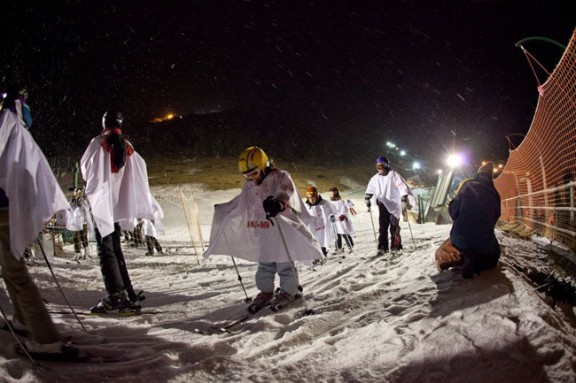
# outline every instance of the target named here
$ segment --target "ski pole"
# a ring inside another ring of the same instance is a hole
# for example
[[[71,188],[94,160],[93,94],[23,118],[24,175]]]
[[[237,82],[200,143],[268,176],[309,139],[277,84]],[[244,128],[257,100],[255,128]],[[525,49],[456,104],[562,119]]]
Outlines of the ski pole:
[[[26,348],[18,337],[15,332],[12,324],[7,317],[7,316],[1,306],[0,307],[0,312],[5,321],[6,325],[16,341],[20,348],[34,365],[39,366],[27,350]],[[8,254],[7,256],[13,256],[9,254]]]
[[[338,249],[338,236],[336,226],[335,220],[334,222],[332,222],[332,230],[334,237],[335,242],[334,243],[335,249],[334,254],[336,254],[336,250]]]
[[[349,236],[348,234],[343,234],[343,236],[349,249],[350,254],[353,251],[353,247],[350,241]]]
[[[299,286],[300,286],[298,274],[295,268],[293,260],[290,253],[281,228],[280,227],[280,223],[277,217],[274,217],[276,220],[277,225],[282,241],[290,262],[292,271],[294,274],[296,278],[298,285]],[[313,310],[308,308],[303,292],[302,294],[302,298],[305,308],[304,315],[310,315],[315,314]]]
[[[372,214],[371,209],[372,208],[368,207],[368,211],[370,215],[371,222],[372,224],[373,230],[375,241],[376,243],[378,240],[376,234],[376,232],[373,218]]]
[[[413,243],[415,251],[417,249],[416,245],[412,231],[411,226],[409,219],[407,221],[411,236]]]
[[[252,298],[248,297],[246,290],[243,283],[242,278],[239,272],[234,256],[231,256],[235,270],[237,274],[238,280],[240,283],[244,293],[246,297],[244,300],[245,303],[248,303],[252,301]],[[228,247],[228,241],[226,236],[224,233],[224,240]]]
[[[82,328],[85,332],[88,332],[81,321],[74,309],[68,300],[56,277],[46,254],[39,238],[37,236],[37,242],[52,276],[53,276],[55,282],[64,299],[68,306],[71,310],[76,319]]]
[[[243,283],[242,278],[239,272],[237,265],[233,256],[231,256],[238,278],[244,293],[246,297],[244,300],[245,303],[248,303],[252,301],[252,298],[248,297],[248,296]]]

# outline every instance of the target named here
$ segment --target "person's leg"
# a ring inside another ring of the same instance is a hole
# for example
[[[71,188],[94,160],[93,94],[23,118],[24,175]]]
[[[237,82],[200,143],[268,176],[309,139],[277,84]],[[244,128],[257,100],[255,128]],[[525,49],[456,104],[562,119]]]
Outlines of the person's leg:
[[[86,248],[89,246],[88,235],[88,229],[86,224],[84,224],[81,233],[81,239],[82,245],[85,249]]]
[[[124,285],[118,264],[113,243],[113,238],[114,232],[103,238],[97,228],[95,228],[95,234],[96,238],[98,255],[100,262],[100,267],[106,289],[109,295],[115,294],[120,292],[124,289]]]
[[[261,291],[267,293],[274,293],[274,281],[276,268],[276,264],[272,262],[259,262],[257,271],[255,279],[256,283],[256,287]]]
[[[82,253],[81,252],[81,232],[79,231],[74,231],[74,235],[73,239],[74,243],[74,252],[78,254]]]
[[[278,273],[280,281],[280,286],[281,290],[293,297],[298,293],[298,276],[295,267],[292,266],[291,262],[277,262],[276,265],[276,272]]]
[[[10,250],[8,212],[2,211],[0,214],[0,262],[3,272],[3,277],[14,308],[14,315],[16,319],[27,327],[30,334],[30,338],[34,341],[41,344],[47,344],[61,341],[61,337],[52,320],[45,306],[39,291],[28,271],[23,259],[17,260],[12,254]]]
[[[378,248],[385,251],[389,251],[388,231],[390,224],[390,214],[386,208],[383,203],[378,203],[379,213],[379,220],[378,218],[379,226]]]
[[[494,252],[485,254],[480,254],[477,260],[477,268],[480,272],[480,270],[486,270],[494,268],[497,264],[500,257],[501,251],[498,245]]]
[[[348,235],[350,234],[344,234],[347,236],[348,240],[349,243],[352,248],[354,246],[354,242],[353,241],[352,236]]]
[[[392,241],[391,248],[393,250],[398,250],[402,249],[402,246],[400,232],[400,228],[399,219],[393,215],[389,213],[390,231]]]
[[[161,246],[159,242],[156,238],[157,237],[152,237],[155,247],[157,251],[157,252],[162,253],[163,251]]]
[[[136,295],[130,279],[129,275],[123,254],[121,247],[121,231],[119,223],[115,223],[114,227],[115,231],[111,234],[112,240],[112,244],[114,253],[122,283],[124,288],[128,294],[129,299],[132,301],[136,300]]]
[[[336,247],[336,249],[342,249],[342,234],[337,234]]]
[[[153,241],[151,236],[146,235],[145,238],[146,245],[147,247],[147,251],[146,255],[153,255],[154,253],[154,246]]]

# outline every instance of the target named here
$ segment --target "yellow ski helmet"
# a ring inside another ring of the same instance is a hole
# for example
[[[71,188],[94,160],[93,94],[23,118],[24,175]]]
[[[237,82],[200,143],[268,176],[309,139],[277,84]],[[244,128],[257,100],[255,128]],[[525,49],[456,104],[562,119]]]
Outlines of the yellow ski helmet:
[[[258,170],[262,171],[269,166],[269,159],[265,152],[261,148],[254,146],[248,148],[243,151],[239,158],[239,171],[245,174]]]

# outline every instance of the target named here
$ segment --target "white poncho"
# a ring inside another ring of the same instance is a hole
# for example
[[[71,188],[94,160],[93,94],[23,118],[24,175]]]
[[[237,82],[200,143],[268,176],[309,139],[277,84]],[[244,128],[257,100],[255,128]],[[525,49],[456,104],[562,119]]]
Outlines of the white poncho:
[[[151,194],[149,189],[146,163],[138,153],[134,151],[131,155],[127,155],[125,165],[116,173],[111,172],[111,155],[101,146],[107,136],[101,134],[92,140],[81,159],[81,171],[86,184],[85,194],[90,204],[95,225],[103,238],[113,232],[115,222],[136,218],[140,218],[152,220],[155,218],[155,210],[152,205]],[[130,145],[127,141],[125,145]]]
[[[209,248],[204,252],[204,258],[215,254],[222,255],[229,255],[250,261],[263,262],[309,261],[323,257],[319,244],[302,221],[308,217],[304,204],[298,195],[289,173],[276,169],[266,176],[261,186],[252,181],[246,182],[240,194],[227,203],[216,205],[212,225]],[[286,203],[286,209],[271,220],[267,220],[265,212],[261,203],[270,195]]]
[[[39,233],[56,212],[68,209],[68,202],[57,181],[44,155],[30,134],[12,112],[5,110],[0,115],[0,187],[5,191],[9,201],[9,215],[11,252],[17,259],[21,258],[27,246],[32,243]]]

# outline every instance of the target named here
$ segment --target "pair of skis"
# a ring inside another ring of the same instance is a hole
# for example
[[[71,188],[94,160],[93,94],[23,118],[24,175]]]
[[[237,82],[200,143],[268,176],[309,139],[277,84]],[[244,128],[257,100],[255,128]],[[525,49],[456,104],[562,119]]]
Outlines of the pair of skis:
[[[249,311],[250,306],[247,307],[246,312],[235,318],[230,318],[220,325],[211,326],[209,329],[204,329],[196,328],[195,332],[202,335],[231,334],[242,331],[236,331],[238,326],[250,320],[264,316],[270,313],[275,313],[283,310],[298,302],[303,298],[299,292],[296,296],[294,301],[280,305],[267,303],[255,311]]]

